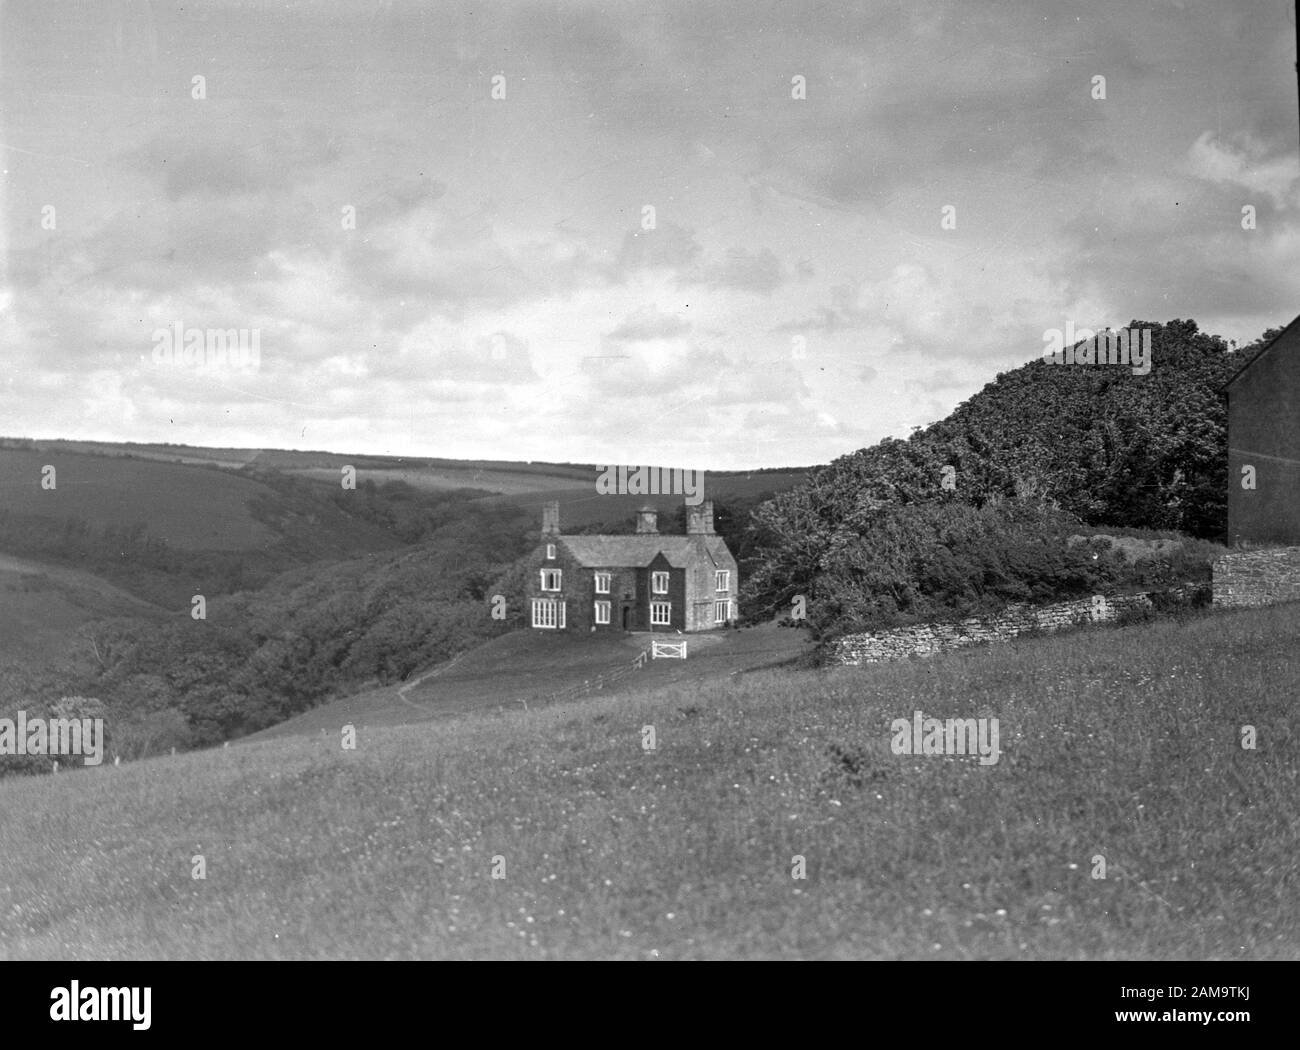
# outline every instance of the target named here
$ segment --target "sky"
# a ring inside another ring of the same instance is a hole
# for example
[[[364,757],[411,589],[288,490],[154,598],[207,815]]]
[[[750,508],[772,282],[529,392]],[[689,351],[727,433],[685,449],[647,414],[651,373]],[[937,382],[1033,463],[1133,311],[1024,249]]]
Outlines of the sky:
[[[669,465],[716,470],[815,464],[941,419],[998,375],[1042,355],[1047,331],[1185,318],[1242,345],[1300,313],[1300,177],[1294,9],[1289,0],[822,2],[818,0],[559,2],[8,0],[0,17],[0,435],[315,450],[411,456]],[[213,352],[233,329],[248,351],[223,359]],[[166,356],[177,329],[203,352]]]

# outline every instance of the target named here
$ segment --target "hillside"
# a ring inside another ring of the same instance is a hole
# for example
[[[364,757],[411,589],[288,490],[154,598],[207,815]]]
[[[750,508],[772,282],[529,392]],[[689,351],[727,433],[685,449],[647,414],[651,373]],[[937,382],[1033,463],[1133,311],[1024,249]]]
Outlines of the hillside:
[[[810,471],[805,481],[753,511],[754,567],[745,584],[751,608],[774,610],[787,606],[795,593],[837,608],[820,616],[828,629],[912,614],[910,598],[877,614],[877,599],[900,589],[966,592],[959,601],[938,601],[952,613],[996,590],[1050,593],[1055,585],[1097,589],[1109,582],[1072,569],[1062,574],[1048,567],[1026,582],[1020,566],[1065,535],[1087,531],[1160,530],[1194,538],[1188,560],[1208,572],[1208,543],[1221,538],[1226,528],[1227,456],[1226,404],[1222,386],[1253,348],[1234,354],[1221,338],[1200,332],[1194,321],[1174,320],[1164,325],[1135,321],[1127,327],[1151,331],[1150,372],[1141,375],[1124,365],[1060,364],[1038,359],[998,377],[944,419],[901,440],[889,438]],[[958,567],[945,562],[954,535],[989,530],[995,537],[1008,535],[1024,523],[1025,542],[997,562],[980,565],[979,543]],[[887,580],[878,568],[905,547],[916,555]],[[958,587],[944,577],[967,576]]]
[[[79,455],[185,465],[215,466],[228,470],[270,471],[338,485],[341,468],[348,465],[357,469],[358,481],[368,478],[379,484],[397,481],[428,492],[473,488],[487,494],[510,497],[566,492],[573,498],[592,495],[599,466],[590,464],[561,464],[538,461],[457,460],[428,457],[401,457],[291,450],[206,448],[197,446],[0,438],[0,452],[12,450]],[[709,497],[735,498],[783,490],[800,481],[806,473],[806,468],[775,468],[758,471],[707,471]]]
[[[93,673],[95,662],[91,639],[94,626],[108,619],[129,618],[156,623],[166,612],[91,574],[0,554],[0,712],[77,692],[76,681]]]
[[[807,657],[813,645],[804,631],[784,630],[770,624],[758,628],[686,636],[688,659],[647,659],[638,671],[629,666],[651,643],[650,635],[602,635],[588,638],[523,629],[485,642],[447,663],[398,685],[368,690],[335,700],[248,737],[243,742],[314,733],[338,733],[342,725],[353,724],[360,728],[405,725],[480,711],[536,709],[545,705],[608,691],[626,695],[674,684],[696,688],[739,674]],[[668,633],[659,638],[679,642],[683,637]]]
[[[244,550],[262,547],[275,539],[275,533],[255,516],[250,505],[258,499],[268,499],[274,494],[266,486],[226,471],[143,460],[8,449],[0,451],[0,503],[11,515],[48,517],[59,527],[76,520],[98,527],[130,528],[139,523],[153,536],[176,549]],[[55,467],[55,489],[41,487],[45,466]]]
[[[0,784],[0,955],[11,958],[223,959],[442,958],[1282,959],[1300,954],[1300,771],[1292,713],[1300,623],[1292,606],[1046,638],[861,671],[755,673],[712,684],[603,696],[535,711],[479,714],[361,732],[356,751],[342,752],[335,734],[298,737]],[[939,717],[998,717],[1001,760],[892,754],[889,723],[918,709]],[[1256,729],[1257,748],[1241,747],[1241,726]],[[656,750],[642,749],[644,726],[656,728]],[[195,856],[205,859],[206,879],[191,878]],[[791,878],[796,858],[804,858],[806,879]]]

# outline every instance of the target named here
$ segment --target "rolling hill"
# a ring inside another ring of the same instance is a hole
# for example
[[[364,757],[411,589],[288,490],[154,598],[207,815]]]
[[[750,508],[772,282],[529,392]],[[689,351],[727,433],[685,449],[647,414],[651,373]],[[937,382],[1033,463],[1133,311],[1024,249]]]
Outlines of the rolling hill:
[[[0,505],[13,515],[46,517],[60,526],[70,520],[79,520],[95,527],[129,528],[142,523],[149,534],[180,550],[247,550],[266,546],[276,538],[274,531],[255,517],[250,504],[273,497],[273,492],[263,484],[217,468],[203,469],[176,463],[59,452],[51,449],[30,450],[0,449]],[[50,465],[56,469],[54,489],[42,488],[43,470]]]
[[[208,448],[196,446],[0,438],[0,449],[144,460],[150,462],[219,467],[226,470],[267,470],[316,480],[336,489],[343,466],[355,467],[359,482],[371,478],[377,485],[396,480],[425,491],[476,489],[487,495],[514,496],[556,492],[593,495],[594,481],[601,467],[593,464],[563,464],[538,461],[457,460],[428,457],[394,457],[312,451],[261,449]],[[708,496],[721,499],[744,497],[786,489],[802,480],[808,468],[774,468],[757,471],[707,471]]]

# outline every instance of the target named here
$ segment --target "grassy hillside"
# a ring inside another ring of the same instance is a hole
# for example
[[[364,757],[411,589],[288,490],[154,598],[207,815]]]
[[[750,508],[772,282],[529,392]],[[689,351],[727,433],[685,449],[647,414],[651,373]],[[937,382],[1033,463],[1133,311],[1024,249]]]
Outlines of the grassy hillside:
[[[1029,640],[912,663],[837,672],[770,672],[547,708],[362,731],[357,751],[343,752],[336,737],[291,738],[58,776],[0,782],[0,954],[14,958],[543,958],[855,957],[876,958],[1295,958],[1300,952],[1300,771],[1293,714],[1300,624],[1294,606]],[[972,758],[894,756],[889,747],[891,721],[919,709],[938,717],[999,717],[1002,760],[983,767]],[[1256,727],[1258,749],[1240,747],[1242,725]],[[656,727],[658,750],[641,749],[645,725]],[[207,880],[191,879],[194,855],[206,858]],[[806,858],[807,880],[791,878],[794,856]],[[1107,859],[1106,879],[1092,878],[1097,854]]]
[[[498,495],[513,496],[564,491],[590,496],[599,467],[587,464],[562,464],[534,461],[455,460],[432,457],[397,457],[294,450],[207,448],[179,445],[0,438],[0,450],[18,450],[48,454],[67,454],[190,465],[213,465],[228,469],[270,470],[338,485],[341,467],[354,466],[360,481],[369,478],[377,484],[398,480],[424,492],[471,488]],[[707,472],[708,495],[734,498],[784,490],[800,482],[806,473],[804,467],[755,471]]]
[[[579,695],[592,695],[603,690],[625,694],[656,689],[668,684],[688,682],[694,687],[757,668],[800,659],[809,653],[813,645],[806,632],[781,629],[772,624],[742,631],[724,630],[688,636],[688,660],[648,659],[634,672],[629,665],[652,644],[649,635],[602,634],[589,637],[524,629],[496,638],[402,685],[366,690],[325,704],[244,739],[250,741],[315,732],[337,733],[341,725],[350,723],[362,728],[411,724],[433,719],[443,719],[473,711],[529,710]],[[680,636],[670,633],[659,637],[679,642]]]
[[[130,527],[143,522],[149,533],[177,549],[244,550],[270,543],[276,535],[253,515],[249,504],[272,493],[262,484],[225,471],[141,460],[41,451],[0,450],[0,503],[15,515],[39,515],[62,523],[74,518],[100,526]],[[56,489],[48,490],[41,487],[42,470],[47,464],[56,468]]]
[[[107,619],[130,617],[143,622],[155,622],[163,611],[91,574],[0,554],[0,711],[8,711],[77,692],[76,682],[93,672],[94,657],[88,634],[90,627]]]

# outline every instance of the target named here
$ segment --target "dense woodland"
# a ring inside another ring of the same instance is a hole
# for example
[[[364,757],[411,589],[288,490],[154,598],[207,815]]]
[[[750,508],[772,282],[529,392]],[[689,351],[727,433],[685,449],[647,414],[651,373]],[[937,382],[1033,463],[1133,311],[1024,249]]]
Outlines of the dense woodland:
[[[769,616],[789,609],[796,594],[809,603],[809,623],[822,633],[888,626],[986,607],[1013,598],[1066,597],[1119,582],[1109,558],[1064,549],[1069,536],[1095,527],[1173,530],[1201,540],[1218,539],[1226,530],[1227,441],[1224,384],[1278,329],[1238,352],[1188,320],[1157,324],[1133,321],[1129,328],[1152,328],[1153,367],[1146,376],[1119,365],[1060,365],[1038,360],[1003,374],[943,420],[903,440],[889,439],[811,471],[805,484],[778,495],[753,514],[750,571],[743,574],[748,615]],[[1136,581],[1150,570],[1129,565],[1122,575]]]

